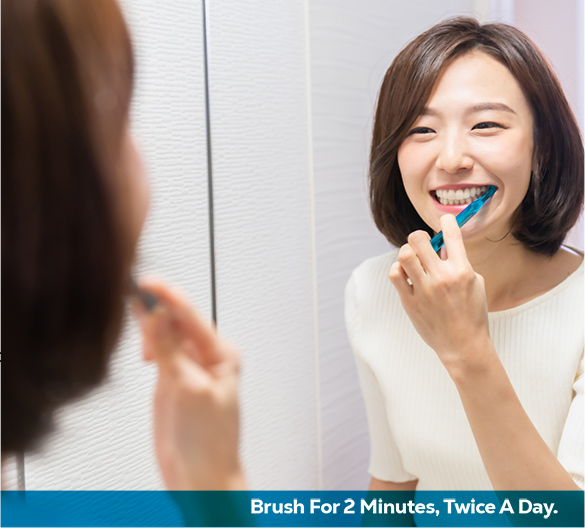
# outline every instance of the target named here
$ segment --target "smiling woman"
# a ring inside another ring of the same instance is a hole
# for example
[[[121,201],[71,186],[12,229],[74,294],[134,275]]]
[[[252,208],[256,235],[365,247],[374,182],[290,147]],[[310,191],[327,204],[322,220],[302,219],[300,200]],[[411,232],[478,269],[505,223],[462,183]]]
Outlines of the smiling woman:
[[[455,60],[441,75],[426,106],[398,150],[397,159],[406,192],[419,215],[435,231],[439,230],[439,219],[444,213],[459,214],[470,200],[485,193],[488,185],[494,185],[499,189],[492,200],[462,230],[467,246],[479,235],[481,244],[485,238],[498,240],[507,235],[515,221],[515,212],[523,201],[529,187],[533,163],[533,120],[530,107],[517,81],[506,67],[484,52],[473,51]],[[489,231],[484,227],[489,216]]]
[[[581,212],[583,197],[583,148],[578,127],[557,80],[535,45],[517,29],[501,24],[480,25],[475,19],[459,18],[442,22],[416,38],[398,55],[388,70],[379,93],[370,157],[370,198],[374,219],[381,232],[401,250],[366,261],[354,271],[346,290],[346,324],[355,353],[370,426],[372,489],[576,489],[583,486],[583,256],[561,244]],[[493,185],[498,191],[476,216],[460,230],[453,217]],[[442,229],[446,246],[438,256],[429,243],[430,236]]]
[[[579,216],[583,197],[582,177],[583,151],[579,130],[572,112],[556,77],[534,44],[516,28],[500,24],[479,25],[475,20],[459,18],[439,25],[418,37],[398,55],[386,74],[380,90],[370,153],[370,202],[376,226],[392,243],[399,246],[405,243],[409,234],[420,228],[432,234],[432,227],[407,198],[397,156],[416,137],[436,134],[428,120],[450,119],[448,134],[453,135],[454,110],[465,113],[465,125],[469,127],[469,141],[506,132],[507,122],[514,122],[513,138],[521,126],[530,128],[533,144],[531,165],[530,186],[517,213],[523,217],[514,233],[515,237],[537,252],[554,254]],[[439,84],[450,91],[451,100],[458,108],[434,108],[430,98],[442,96],[437,93]],[[444,152],[439,163],[451,163],[447,155],[462,155],[462,146],[451,142],[458,149]],[[455,62],[453,66],[446,80],[446,68]],[[446,130],[443,126],[442,141]]]

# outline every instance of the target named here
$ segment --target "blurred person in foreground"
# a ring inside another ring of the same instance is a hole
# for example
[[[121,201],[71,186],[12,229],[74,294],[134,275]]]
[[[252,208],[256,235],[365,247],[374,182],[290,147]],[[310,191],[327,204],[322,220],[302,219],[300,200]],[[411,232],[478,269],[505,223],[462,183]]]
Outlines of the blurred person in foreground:
[[[128,29],[116,0],[2,0],[2,267],[4,350],[4,374],[2,382],[2,458],[36,448],[53,425],[54,412],[64,404],[82,396],[103,381],[111,355],[119,337],[129,289],[129,279],[139,237],[148,207],[148,184],[141,157],[129,131],[129,111],[134,79],[134,58]],[[155,280],[141,281],[140,286],[158,298],[157,307],[148,312],[135,299],[132,306],[142,329],[145,359],[157,362],[159,376],[154,401],[155,444],[158,461],[167,488],[178,490],[230,490],[246,488],[238,453],[239,430],[237,394],[239,363],[238,352],[198,315],[180,293]]]

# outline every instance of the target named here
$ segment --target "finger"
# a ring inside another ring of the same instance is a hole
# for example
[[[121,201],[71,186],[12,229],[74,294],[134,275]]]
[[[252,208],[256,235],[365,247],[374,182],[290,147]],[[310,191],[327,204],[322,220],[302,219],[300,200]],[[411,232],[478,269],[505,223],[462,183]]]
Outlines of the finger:
[[[191,393],[208,389],[212,380],[209,372],[199,364],[188,357],[187,353],[176,353],[168,356],[165,360],[157,362],[161,378],[168,380],[173,384],[175,388],[183,390],[188,389]]]
[[[164,365],[170,366],[173,361],[174,356],[181,354],[184,347],[184,340],[176,322],[167,308],[161,304],[154,310],[146,313],[140,320],[143,339],[143,355],[145,360],[150,361],[156,361],[159,366]],[[199,357],[195,356],[195,361],[201,361]]]
[[[183,293],[158,279],[149,277],[139,280],[140,287],[155,295],[158,299],[161,306],[173,320],[173,324],[180,333],[182,337],[192,339],[202,354],[205,361],[213,362],[223,360],[221,353],[224,347],[220,346],[222,341],[214,327],[204,319],[202,315],[194,309]],[[163,311],[158,307],[151,312],[155,315]]]
[[[405,244],[399,251],[398,258],[398,262],[401,266],[408,277],[411,279],[413,286],[422,284],[427,278],[426,273],[415,250],[408,244]]]
[[[454,216],[450,214],[446,214],[441,217],[440,221],[444,239],[445,245],[449,260],[454,263],[464,264],[468,264],[467,256],[460,229]]]
[[[425,231],[419,230],[410,234],[408,238],[408,243],[415,251],[422,266],[427,273],[432,274],[440,263],[440,259],[430,243],[430,235]]]
[[[390,270],[389,274],[389,278],[393,285],[395,287],[401,298],[411,295],[413,291],[412,287],[408,282],[409,279],[399,262],[394,262]]]
[[[146,278],[139,281],[140,286],[155,295],[159,300],[159,305],[151,313],[152,317],[166,319],[160,321],[155,338],[169,344],[168,336],[161,336],[165,332],[171,332],[175,335],[173,343],[183,340],[192,340],[195,346],[193,349],[196,353],[196,359],[204,364],[221,362],[230,356],[232,347],[226,346],[213,327],[195,310],[191,306],[189,302],[182,293],[157,279],[151,278]]]

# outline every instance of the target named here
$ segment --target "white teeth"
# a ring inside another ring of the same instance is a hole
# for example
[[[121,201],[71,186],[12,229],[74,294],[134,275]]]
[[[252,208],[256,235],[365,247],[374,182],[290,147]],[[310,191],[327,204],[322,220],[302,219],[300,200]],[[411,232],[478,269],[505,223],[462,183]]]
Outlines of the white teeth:
[[[457,205],[470,204],[475,198],[484,194],[487,190],[489,186],[479,186],[477,187],[473,187],[462,189],[452,190],[454,189],[439,189],[435,191],[436,199],[443,205]]]

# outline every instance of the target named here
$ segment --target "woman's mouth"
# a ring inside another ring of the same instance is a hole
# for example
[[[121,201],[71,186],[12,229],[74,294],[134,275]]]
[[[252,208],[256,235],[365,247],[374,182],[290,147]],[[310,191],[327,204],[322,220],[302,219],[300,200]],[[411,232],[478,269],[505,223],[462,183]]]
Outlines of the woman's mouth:
[[[481,186],[473,186],[455,189],[438,189],[431,192],[436,201],[443,206],[465,206],[472,203],[475,200],[487,192],[489,185],[483,185]]]

